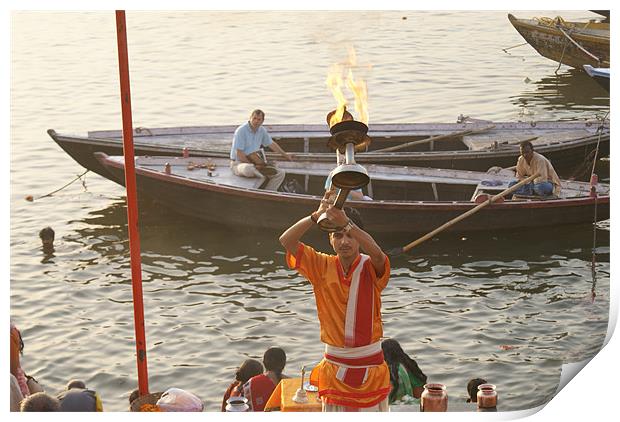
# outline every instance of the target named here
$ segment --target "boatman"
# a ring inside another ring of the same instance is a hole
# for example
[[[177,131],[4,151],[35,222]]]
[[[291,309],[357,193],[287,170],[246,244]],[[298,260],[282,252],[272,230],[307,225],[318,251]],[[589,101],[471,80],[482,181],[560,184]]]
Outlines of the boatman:
[[[287,160],[292,161],[292,156],[284,151],[270,136],[267,131],[262,125],[264,121],[265,113],[261,110],[257,109],[252,112],[248,122],[238,127],[235,131],[230,154],[232,171],[235,175],[250,178],[258,178],[263,180],[267,177],[262,174],[253,162],[250,155],[259,152],[262,146],[268,146],[275,152],[277,152]],[[285,176],[285,171],[272,167],[274,174],[269,176],[263,189],[277,191]]]
[[[321,398],[323,411],[388,411],[388,395],[390,391],[389,370],[384,360],[381,344],[382,331],[381,308],[381,292],[387,285],[390,273],[389,260],[371,236],[364,231],[359,213],[349,208],[345,212],[333,206],[328,199],[332,192],[327,191],[318,209],[309,216],[302,218],[283,233],[279,240],[286,249],[287,264],[309,280],[313,287],[319,320],[321,341],[325,344],[324,358],[312,372],[310,378],[312,384],[318,386],[318,393]],[[300,242],[301,237],[312,227],[323,212],[327,212],[328,218],[341,229],[329,235],[329,242],[337,255],[330,255],[316,251],[311,247]]]
[[[534,181],[522,186],[513,193],[516,195],[523,195],[530,196],[534,195],[541,196],[559,195],[561,188],[561,182],[550,161],[542,155],[534,151],[534,147],[530,141],[524,141],[520,143],[520,155],[517,161],[516,170],[517,177],[522,180],[536,173],[540,174]],[[512,181],[509,186],[515,185],[518,181]]]

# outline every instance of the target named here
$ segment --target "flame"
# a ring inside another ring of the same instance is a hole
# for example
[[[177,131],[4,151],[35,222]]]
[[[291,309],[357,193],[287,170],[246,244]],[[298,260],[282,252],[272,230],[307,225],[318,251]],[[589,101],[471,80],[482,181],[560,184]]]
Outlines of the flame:
[[[333,65],[327,78],[326,83],[337,102],[337,106],[336,111],[330,120],[329,125],[330,127],[339,122],[342,121],[346,107],[347,101],[342,91],[342,87],[344,84],[341,75],[341,66],[337,65]]]
[[[343,63],[335,64],[331,66],[326,80],[326,84],[330,89],[337,102],[337,106],[336,111],[330,119],[329,125],[330,127],[337,123],[342,122],[347,104],[347,99],[343,92],[344,85],[353,93],[355,110],[358,116],[358,120],[368,125],[369,118],[368,111],[368,99],[367,86],[365,80],[361,77],[355,77],[353,71],[354,69],[358,68],[356,53],[354,47],[349,47],[349,55],[348,60]],[[346,74],[346,80],[343,78]]]
[[[349,74],[347,80],[347,85],[354,94],[355,102],[355,111],[357,112],[359,121],[368,124],[368,113],[367,98],[368,100],[367,91],[367,87],[366,82],[362,79],[355,80],[352,72],[349,68]]]

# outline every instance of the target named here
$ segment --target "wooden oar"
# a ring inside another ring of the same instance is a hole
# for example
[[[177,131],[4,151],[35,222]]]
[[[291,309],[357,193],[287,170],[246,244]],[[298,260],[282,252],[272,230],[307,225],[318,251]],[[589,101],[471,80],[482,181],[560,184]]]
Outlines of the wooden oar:
[[[389,147],[368,152],[363,154],[371,154],[376,153],[391,152],[395,151],[411,146],[427,143],[429,142],[442,140],[458,136],[467,135],[484,132],[492,129],[496,127],[495,125],[491,125],[480,129],[469,129],[455,132],[447,134],[434,136],[420,140],[413,141]]]
[[[392,249],[387,253],[391,256],[396,256],[406,252],[425,241],[462,220],[474,214],[483,208],[518,189],[522,186],[530,182],[540,175],[537,173],[532,175],[499,193],[473,208],[449,221],[425,235],[403,247]]]

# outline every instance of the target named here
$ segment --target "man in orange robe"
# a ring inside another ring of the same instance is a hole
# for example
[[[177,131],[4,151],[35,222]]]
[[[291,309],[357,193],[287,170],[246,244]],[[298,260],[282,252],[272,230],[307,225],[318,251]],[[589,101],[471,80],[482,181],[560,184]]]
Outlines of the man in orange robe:
[[[371,236],[363,230],[359,215],[352,210],[343,211],[330,205],[328,190],[317,211],[295,223],[281,235],[280,241],[287,251],[287,264],[308,279],[313,287],[320,324],[321,340],[325,345],[324,359],[311,373],[310,382],[318,387],[324,411],[388,411],[388,395],[390,391],[389,369],[384,361],[380,340],[382,336],[381,305],[381,292],[387,284],[390,273],[389,260]],[[312,227],[323,212],[327,212],[328,218],[342,229],[328,236],[336,255],[330,255],[316,251],[311,247],[300,242],[301,237]]]

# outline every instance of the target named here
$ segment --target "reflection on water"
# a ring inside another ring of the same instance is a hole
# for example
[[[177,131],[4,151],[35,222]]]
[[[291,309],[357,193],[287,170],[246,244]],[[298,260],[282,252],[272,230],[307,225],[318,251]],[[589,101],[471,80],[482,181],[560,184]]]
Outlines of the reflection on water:
[[[576,69],[567,69],[560,71],[557,75],[553,74],[528,82],[525,89],[518,95],[510,97],[511,103],[520,108],[523,116],[535,115],[540,116],[543,110],[556,112],[560,110],[565,110],[591,112],[598,110],[601,118],[605,115],[605,111],[609,106],[609,94],[584,72]]]

